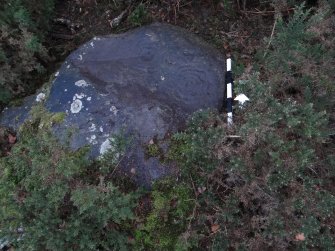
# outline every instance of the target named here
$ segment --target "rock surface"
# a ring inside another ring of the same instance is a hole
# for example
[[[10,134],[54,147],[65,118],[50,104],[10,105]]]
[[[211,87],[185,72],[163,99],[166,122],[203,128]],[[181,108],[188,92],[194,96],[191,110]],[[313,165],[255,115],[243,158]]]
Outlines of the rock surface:
[[[53,128],[55,135],[62,141],[69,141],[72,149],[77,149],[85,145],[90,144],[90,157],[95,158],[103,153],[110,147],[109,140],[112,136],[123,131],[134,139],[121,163],[121,169],[127,173],[136,173],[135,178],[139,184],[148,185],[154,180],[174,171],[171,166],[161,164],[157,158],[153,157],[149,158],[145,156],[145,146],[154,139],[160,143],[172,133],[183,128],[188,117],[194,112],[200,109],[212,108],[219,109],[223,102],[225,62],[218,52],[210,47],[200,39],[182,29],[165,24],[156,23],[122,34],[103,37],[96,37],[79,48],[70,55],[57,73],[48,97],[44,97],[38,93],[33,97],[28,97],[22,106],[5,110],[0,119],[0,124],[10,126],[15,129],[28,117],[27,112],[35,102],[42,102],[50,112],[67,112],[64,121]],[[73,132],[68,140],[69,130]]]

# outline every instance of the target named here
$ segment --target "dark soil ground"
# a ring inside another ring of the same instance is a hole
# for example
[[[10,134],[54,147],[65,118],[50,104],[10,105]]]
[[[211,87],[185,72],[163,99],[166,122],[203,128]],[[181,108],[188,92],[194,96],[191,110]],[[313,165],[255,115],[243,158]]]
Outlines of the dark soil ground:
[[[212,0],[204,1],[155,1],[132,1],[132,4],[116,4],[120,1],[101,1],[97,4],[91,0],[80,0],[75,1],[67,0],[62,0],[57,2],[52,28],[47,41],[47,45],[55,62],[52,68],[56,70],[65,57],[80,45],[95,36],[124,32],[143,24],[154,22],[167,22],[184,28],[193,33],[197,34],[214,46],[223,54],[232,54],[237,62],[246,66],[251,64],[254,55],[257,48],[263,44],[263,38],[270,36],[274,17],[274,9],[269,5],[260,6],[256,4],[243,7],[235,5],[214,4]],[[119,16],[121,13],[125,13],[119,25],[115,27],[110,26],[111,21]],[[288,7],[286,11],[291,11]]]

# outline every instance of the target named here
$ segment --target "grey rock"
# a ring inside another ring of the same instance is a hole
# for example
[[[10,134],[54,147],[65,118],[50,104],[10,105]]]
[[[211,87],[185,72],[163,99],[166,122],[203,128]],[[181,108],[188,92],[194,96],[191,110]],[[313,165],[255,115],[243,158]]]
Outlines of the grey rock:
[[[109,144],[108,139],[121,131],[133,139],[132,143],[120,165],[120,169],[126,173],[136,170],[136,182],[149,187],[153,180],[174,172],[175,168],[170,165],[162,165],[156,157],[146,158],[145,153],[145,145],[154,138],[162,143],[170,134],[182,129],[190,115],[197,110],[210,108],[219,109],[223,102],[225,60],[219,53],[197,37],[180,28],[165,24],[156,23],[122,34],[94,38],[72,53],[60,69],[53,83],[49,96],[45,102],[46,108],[51,112],[67,112],[64,122],[53,127],[55,135],[63,142],[69,142],[72,149],[77,149],[87,144],[91,145],[89,154],[91,158],[97,158]],[[0,123],[16,128],[27,116],[27,111],[21,107],[30,108],[35,101],[35,97],[27,99],[26,104],[18,108],[10,108],[2,113]],[[71,128],[72,132],[70,139],[68,133]]]

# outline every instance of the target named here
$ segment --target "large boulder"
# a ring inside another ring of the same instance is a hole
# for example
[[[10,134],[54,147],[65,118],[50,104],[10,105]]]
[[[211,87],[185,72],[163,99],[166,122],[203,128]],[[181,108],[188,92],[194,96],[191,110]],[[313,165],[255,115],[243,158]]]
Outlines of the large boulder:
[[[156,23],[122,34],[94,38],[72,53],[61,67],[52,85],[49,95],[44,102],[45,107],[51,112],[65,112],[66,116],[63,122],[53,127],[54,134],[63,142],[69,142],[72,149],[77,149],[86,145],[90,145],[89,157],[96,158],[102,154],[111,147],[109,139],[122,131],[127,135],[132,137],[132,143],[119,167],[125,172],[136,173],[136,179],[139,184],[148,185],[154,180],[174,171],[170,165],[160,163],[157,157],[149,157],[145,154],[148,143],[157,142],[163,148],[167,146],[163,142],[174,132],[183,128],[188,117],[197,110],[210,108],[219,109],[223,103],[225,62],[220,53],[195,36],[182,29],[165,24]],[[23,105],[19,107],[6,109],[0,119],[0,123],[15,129],[28,117],[27,112],[36,102],[44,98],[42,94],[37,97],[28,97]]]

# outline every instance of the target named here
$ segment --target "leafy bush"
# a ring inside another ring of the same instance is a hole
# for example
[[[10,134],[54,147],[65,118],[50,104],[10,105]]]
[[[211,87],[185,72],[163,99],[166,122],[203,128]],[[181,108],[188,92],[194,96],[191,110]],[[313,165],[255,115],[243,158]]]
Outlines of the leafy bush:
[[[49,20],[52,15],[54,0],[45,0],[41,1],[35,0],[31,1],[15,0],[6,1],[2,0],[0,2],[0,45],[0,105],[9,102],[12,97],[17,97],[35,90],[37,86],[36,81],[45,70],[45,66],[48,59],[47,51],[42,44],[44,40],[44,36],[48,29]]]

